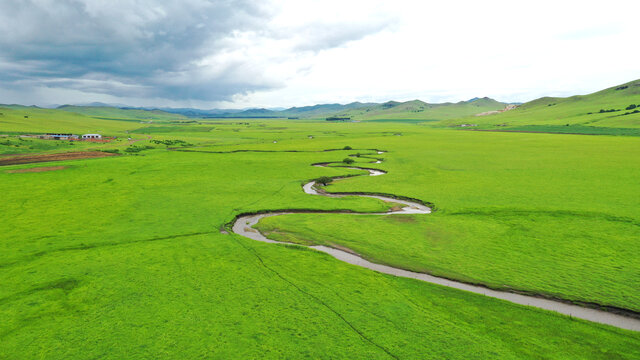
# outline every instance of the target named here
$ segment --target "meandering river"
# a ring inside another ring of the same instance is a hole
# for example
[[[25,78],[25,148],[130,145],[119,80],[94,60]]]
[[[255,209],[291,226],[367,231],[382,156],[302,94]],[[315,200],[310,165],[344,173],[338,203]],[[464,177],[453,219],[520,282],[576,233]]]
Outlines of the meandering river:
[[[519,294],[511,292],[494,290],[484,287],[451,280],[423,273],[419,273],[371,262],[352,252],[324,246],[318,245],[308,247],[331,255],[337,259],[351,264],[383,273],[401,277],[410,278],[491,297],[522,305],[553,311],[573,317],[635,331],[640,331],[640,319],[610,312],[543,298]],[[357,193],[329,193],[322,190],[320,185],[312,181],[303,185],[302,190],[310,195],[333,197],[358,196],[375,198],[387,202],[404,205],[401,209],[395,208],[385,213],[345,213],[345,216],[352,215],[378,215],[382,216],[393,214],[431,214],[431,209],[425,205],[416,201],[405,200],[383,195],[365,195]],[[302,212],[277,211],[273,212],[239,216],[232,225],[232,232],[257,241],[272,243],[288,244],[270,239],[252,227],[262,219],[268,217]],[[387,173],[380,170],[360,167],[349,167],[347,168],[367,171],[369,176],[379,176]],[[320,163],[313,166],[327,166],[331,163]],[[381,160],[377,159],[371,162],[379,164]],[[308,213],[323,213],[321,210]],[[377,155],[384,152],[376,150]]]

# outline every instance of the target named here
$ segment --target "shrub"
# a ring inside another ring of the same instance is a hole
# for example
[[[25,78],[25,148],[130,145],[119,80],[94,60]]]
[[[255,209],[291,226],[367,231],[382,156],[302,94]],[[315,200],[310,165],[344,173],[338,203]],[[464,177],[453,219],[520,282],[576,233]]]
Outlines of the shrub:
[[[317,178],[315,181],[316,183],[321,184],[324,186],[325,186],[331,183],[333,179],[331,177],[323,176],[324,177]]]
[[[355,161],[351,158],[345,158],[344,160],[343,158],[343,163],[348,164],[353,164]]]
[[[625,110],[632,110],[636,108],[637,106],[634,104],[629,105],[628,108],[627,106]]]
[[[352,150],[352,147],[348,146],[346,146],[342,149],[345,150]]]
[[[120,153],[120,150],[118,149],[104,149],[100,151],[108,153],[113,153],[115,154]]]
[[[151,149],[155,149],[152,147],[147,145],[143,146],[137,146],[133,145],[125,149],[124,151],[128,153],[137,153],[144,150]]]
[[[182,140],[151,140],[152,143],[158,144],[162,144],[168,146],[176,145],[185,146],[190,146],[192,145]]]

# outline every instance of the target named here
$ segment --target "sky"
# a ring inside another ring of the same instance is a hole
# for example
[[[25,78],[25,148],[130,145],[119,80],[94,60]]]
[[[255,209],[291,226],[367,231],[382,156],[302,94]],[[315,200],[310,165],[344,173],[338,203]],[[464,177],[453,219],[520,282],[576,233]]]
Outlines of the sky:
[[[504,102],[524,102],[543,96],[566,96],[589,93],[640,78],[640,31],[637,25],[640,1],[542,0],[534,1],[290,0],[0,0],[0,103],[15,103],[27,105],[78,104],[97,102],[135,106],[217,108],[289,107],[328,103],[403,101],[417,99],[433,103],[488,96]]]

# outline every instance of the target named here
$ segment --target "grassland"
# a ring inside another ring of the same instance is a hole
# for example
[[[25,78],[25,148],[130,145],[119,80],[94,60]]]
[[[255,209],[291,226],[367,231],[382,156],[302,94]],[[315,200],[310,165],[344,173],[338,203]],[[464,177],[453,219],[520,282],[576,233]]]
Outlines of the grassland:
[[[558,133],[563,134],[597,135],[631,136],[640,136],[640,128],[619,128],[595,126],[587,126],[577,124],[573,125],[527,125],[510,127],[507,131],[524,132]]]
[[[382,261],[484,282],[637,308],[638,250],[638,187],[638,138],[446,131],[410,123],[367,122],[334,124],[306,121],[215,121],[193,127],[210,127],[207,131],[183,131],[193,125],[151,125],[74,115],[56,118],[55,124],[73,123],[66,132],[111,124],[113,133],[142,132],[135,146],[154,148],[128,154],[126,141],[105,145],[122,149],[123,156],[54,163],[67,168],[54,171],[27,173],[6,172],[51,164],[5,166],[0,169],[0,186],[3,190],[0,249],[0,351],[0,357],[9,359],[120,358],[516,358],[640,358],[640,334],[406,279],[400,279],[344,264],[326,255],[298,247],[258,243],[220,230],[239,213],[291,208],[385,211],[385,205],[374,199],[313,197],[302,193],[300,185],[308,179],[360,172],[341,168],[315,168],[310,163],[341,160],[354,151],[319,151],[350,146],[356,149],[382,148],[388,151],[379,167],[390,172],[386,176],[353,178],[328,186],[329,191],[372,191],[411,196],[435,203],[439,211],[431,215],[397,218],[339,215],[277,217],[264,224],[295,240],[340,243]],[[149,140],[179,139],[194,144],[190,152],[167,150],[167,146]],[[18,117],[4,128],[20,131],[45,124]],[[241,149],[269,151],[221,153]]]
[[[263,230],[284,232],[289,234],[274,234],[274,238],[343,245],[379,262],[500,288],[511,288],[563,298],[640,310],[640,264],[637,257],[640,228],[639,197],[636,179],[640,174],[640,149],[636,138],[594,137],[562,135],[464,132],[456,133],[440,131],[385,139],[386,159],[379,167],[389,172],[385,177],[351,179],[328,186],[328,191],[365,191],[397,194],[434,202],[438,211],[431,216],[398,217],[392,216],[382,220],[376,217],[342,217],[330,215],[290,215],[265,219],[261,224]]]
[[[110,135],[118,133],[123,133],[128,129],[137,126],[125,121],[99,119],[92,117],[75,113],[68,113],[63,111],[50,109],[45,109],[30,107],[13,106],[11,107],[0,107],[0,134],[43,133],[98,133]]]
[[[81,150],[95,146],[95,144],[84,142],[54,141],[37,139],[38,138],[22,138],[19,136],[15,135],[13,136],[6,136],[0,137],[0,155],[19,154],[39,152],[64,152],[72,150]]]

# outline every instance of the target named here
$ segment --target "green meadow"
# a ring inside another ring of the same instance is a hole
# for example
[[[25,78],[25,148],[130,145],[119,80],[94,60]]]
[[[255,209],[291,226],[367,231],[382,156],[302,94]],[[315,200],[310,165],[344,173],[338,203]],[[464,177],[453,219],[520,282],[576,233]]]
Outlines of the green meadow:
[[[377,177],[361,177],[339,181],[327,187],[327,191],[358,191],[396,194],[432,202],[437,210],[431,215],[354,216],[295,214],[264,219],[258,226],[267,232],[274,232],[272,238],[296,242],[345,246],[377,262],[502,289],[515,289],[565,299],[640,310],[640,261],[638,257],[640,230],[640,200],[637,180],[640,176],[640,146],[636,138],[596,137],[564,135],[438,131],[425,131],[418,134],[384,138],[379,141],[387,151],[384,162],[373,166],[388,171],[388,175]],[[355,138],[351,143],[362,144]]]
[[[358,197],[330,198],[303,194],[301,185],[314,178],[364,173],[340,167],[316,168],[312,163],[340,161],[352,154],[384,150],[381,164],[370,164],[371,157],[354,157],[355,165],[384,169],[386,176],[356,177],[333,182],[326,190],[387,193],[417,198],[435,205],[432,215],[355,216],[346,214],[298,214],[267,218],[257,225],[273,238],[303,244],[345,246],[377,262],[499,288],[640,311],[640,186],[640,145],[638,137],[479,132],[434,128],[432,122],[388,121],[333,123],[305,120],[199,120],[194,124],[162,114],[150,124],[137,121],[153,114],[77,112],[28,108],[3,108],[0,112],[0,154],[44,152],[119,149],[119,157],[0,166],[0,230],[0,358],[5,359],[341,358],[452,359],[639,359],[640,334],[461,291],[387,275],[354,266],[301,246],[260,243],[226,231],[237,214],[267,210],[302,209],[383,212],[391,206],[375,199]],[[86,132],[117,136],[120,140],[105,144],[58,145],[42,140],[21,146],[18,133]],[[20,169],[64,165],[55,171],[15,173]]]
[[[16,135],[12,136],[0,137],[0,155],[13,155],[29,153],[50,152],[66,152],[72,150],[85,150],[96,146],[92,143],[63,141],[53,141],[34,138],[22,138]]]

